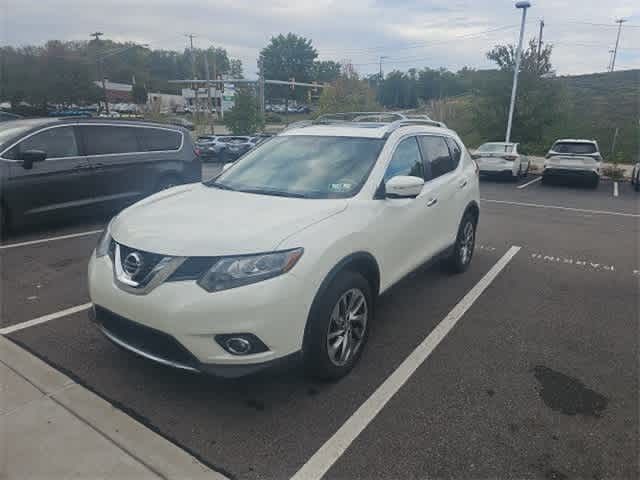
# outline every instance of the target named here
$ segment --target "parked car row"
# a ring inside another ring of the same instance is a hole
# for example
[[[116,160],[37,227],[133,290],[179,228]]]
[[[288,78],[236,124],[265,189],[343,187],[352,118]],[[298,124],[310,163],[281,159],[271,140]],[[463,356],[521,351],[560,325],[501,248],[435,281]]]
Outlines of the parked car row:
[[[556,178],[579,178],[587,180],[591,187],[596,188],[600,181],[602,161],[603,159],[597,141],[584,139],[558,139],[547,153],[542,173],[542,183],[547,183]],[[519,143],[489,142],[477,148],[472,154],[477,163],[482,176],[499,176],[514,179],[526,176],[530,168],[530,161],[527,156],[519,152]]]
[[[307,114],[311,112],[311,108],[306,105],[297,105],[299,106],[291,105],[287,106],[283,105],[274,105],[268,104],[264,107],[266,112],[281,113],[298,113]]]
[[[251,136],[233,136],[201,135],[196,141],[196,147],[198,155],[205,161],[213,161],[222,162],[233,161],[237,159],[271,136],[270,134],[258,134]]]

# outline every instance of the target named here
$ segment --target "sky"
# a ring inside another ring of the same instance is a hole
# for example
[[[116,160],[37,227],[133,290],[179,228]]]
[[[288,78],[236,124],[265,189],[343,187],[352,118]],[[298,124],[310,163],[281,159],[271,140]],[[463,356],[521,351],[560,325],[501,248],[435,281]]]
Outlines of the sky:
[[[16,46],[42,44],[51,39],[68,40],[87,40],[91,32],[104,31],[104,38],[150,44],[151,48],[182,50],[187,44],[186,33],[195,33],[194,46],[206,48],[212,45],[226,48],[230,56],[242,59],[246,76],[255,77],[257,53],[277,34],[291,32],[310,38],[320,58],[352,63],[362,75],[378,72],[381,56],[384,71],[444,67],[455,71],[465,66],[479,69],[493,67],[484,54],[495,44],[517,43],[521,17],[512,0],[165,0],[0,0],[0,43]],[[544,19],[543,41],[554,45],[552,61],[559,76],[606,71],[617,34],[616,18],[625,18],[615,69],[640,68],[640,0],[531,0],[532,6],[528,11],[525,38],[537,37],[540,19]]]

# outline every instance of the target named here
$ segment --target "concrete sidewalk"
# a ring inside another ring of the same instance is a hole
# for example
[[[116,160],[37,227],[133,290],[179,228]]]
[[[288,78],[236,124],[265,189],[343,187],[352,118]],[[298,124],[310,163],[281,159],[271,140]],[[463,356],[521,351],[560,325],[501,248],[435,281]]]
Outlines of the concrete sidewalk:
[[[0,479],[60,479],[64,478],[145,479],[168,478],[221,480],[227,478],[211,470],[184,451],[105,401],[5,338],[0,337]]]

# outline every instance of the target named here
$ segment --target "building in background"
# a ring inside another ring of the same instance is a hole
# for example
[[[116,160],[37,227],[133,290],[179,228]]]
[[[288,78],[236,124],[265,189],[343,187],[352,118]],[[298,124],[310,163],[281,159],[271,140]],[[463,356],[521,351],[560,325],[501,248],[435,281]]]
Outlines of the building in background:
[[[185,110],[185,98],[181,95],[149,92],[147,95],[147,106],[150,110],[165,114],[168,113],[183,113]]]
[[[121,83],[112,82],[108,80],[105,81],[106,93],[106,98],[109,103],[131,103],[133,100],[132,92],[133,88],[132,85]],[[103,85],[101,81],[95,81],[94,83],[98,88],[102,89]]]
[[[211,103],[211,108],[215,111],[221,111],[223,114],[234,106],[235,102],[235,86],[232,84],[224,84],[224,91],[219,90],[214,87],[210,87]],[[182,93],[185,103],[185,108],[192,112],[196,110],[196,93],[195,89],[189,88],[183,88]],[[206,87],[197,88],[198,108],[203,111],[206,111],[206,104],[208,96]]]

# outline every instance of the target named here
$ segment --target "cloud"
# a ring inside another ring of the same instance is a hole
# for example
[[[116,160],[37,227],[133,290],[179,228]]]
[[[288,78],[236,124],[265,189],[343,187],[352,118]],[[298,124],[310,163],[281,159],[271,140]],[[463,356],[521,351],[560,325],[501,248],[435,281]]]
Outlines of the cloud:
[[[186,46],[185,33],[196,33],[196,46],[220,45],[242,60],[248,75],[255,75],[257,54],[271,36],[291,31],[310,38],[323,59],[350,60],[361,73],[374,73],[379,67],[379,57],[384,55],[384,70],[443,66],[454,70],[466,65],[478,68],[490,67],[484,53],[496,43],[517,43],[520,13],[510,0],[343,0],[219,0],[212,2],[197,0],[104,0],[100,2],[83,0],[5,0],[5,22],[1,25],[0,40],[11,45],[41,44],[50,39],[76,40],[87,39],[90,32],[97,30],[104,32],[106,38],[150,43],[153,48],[182,49]],[[537,35],[538,19],[545,18],[544,40],[555,45],[553,61],[559,74],[605,71],[617,32],[614,20],[619,17],[630,18],[624,27],[618,63],[621,67],[640,68],[640,8],[635,0],[583,0],[577,9],[575,0],[533,0],[526,32],[527,39]]]

